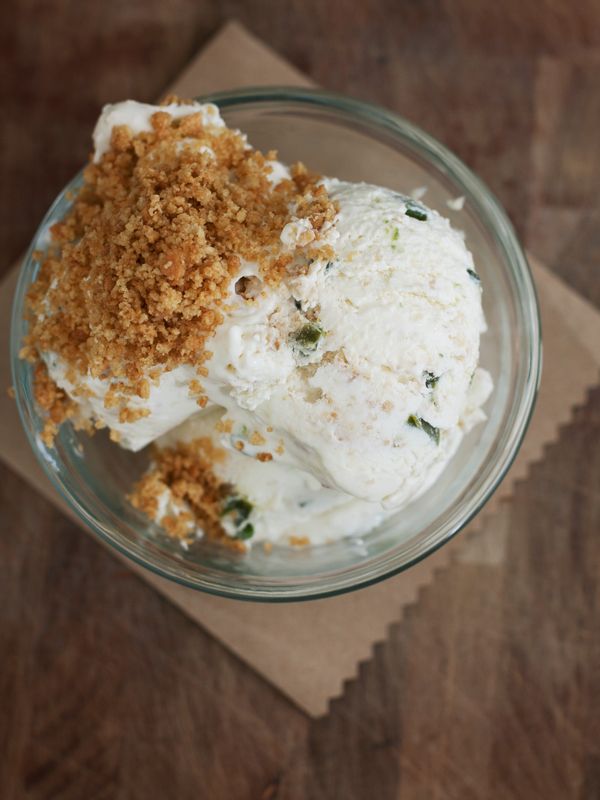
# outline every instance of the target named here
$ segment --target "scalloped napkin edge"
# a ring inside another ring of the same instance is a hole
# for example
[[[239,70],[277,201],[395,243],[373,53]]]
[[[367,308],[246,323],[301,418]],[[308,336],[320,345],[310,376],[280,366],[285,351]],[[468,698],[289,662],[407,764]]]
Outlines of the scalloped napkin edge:
[[[417,600],[419,591],[432,580],[439,569],[449,566],[460,550],[460,558],[476,564],[489,557],[477,550],[477,536],[462,535],[405,573],[358,592],[324,600],[282,605],[242,603],[195,592],[158,577],[127,560],[128,565],[196,622],[201,625],[311,716],[326,714],[330,700],[341,693],[345,682],[355,677],[359,663],[370,658],[374,644],[386,638],[389,626],[400,619],[405,608]],[[569,422],[574,407],[585,402],[586,392],[599,380],[600,354],[594,344],[600,341],[600,313],[536,261],[532,262],[541,307],[544,341],[544,373],[536,410],[518,457],[484,512],[466,529],[473,534],[504,499],[510,498],[515,482],[526,477],[530,465],[543,455],[544,446],[556,438],[560,427]],[[314,84],[234,21],[229,23],[213,38],[168,90],[185,97],[241,86],[277,84],[307,86]],[[0,393],[0,458],[70,516],[74,518],[46,479],[27,444],[13,400]],[[0,285],[0,387],[11,383],[8,355],[10,308],[18,271],[15,266]]]

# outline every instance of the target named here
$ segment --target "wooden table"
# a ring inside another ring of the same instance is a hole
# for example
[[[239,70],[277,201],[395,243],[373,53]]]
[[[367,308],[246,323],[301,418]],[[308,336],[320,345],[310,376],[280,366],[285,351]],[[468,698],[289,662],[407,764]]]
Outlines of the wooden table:
[[[0,466],[0,798],[123,799],[186,798],[365,798],[419,800],[458,798],[598,799],[600,790],[600,389],[595,390],[517,490],[515,499],[491,521],[480,540],[491,551],[488,565],[461,562],[437,576],[323,718],[312,722],[242,663],[178,612],[5,468]],[[125,96],[152,99],[228,16],[234,15],[321,84],[394,108],[441,139],[486,180],[504,203],[527,246],[600,307],[600,7],[597,0],[508,0],[493,4],[477,0],[356,0],[352,2],[237,0],[54,0],[12,0],[4,10],[2,45],[1,243],[5,269],[19,256],[51,199],[86,157],[91,129],[100,104]],[[492,556],[499,540],[509,554],[503,567]]]

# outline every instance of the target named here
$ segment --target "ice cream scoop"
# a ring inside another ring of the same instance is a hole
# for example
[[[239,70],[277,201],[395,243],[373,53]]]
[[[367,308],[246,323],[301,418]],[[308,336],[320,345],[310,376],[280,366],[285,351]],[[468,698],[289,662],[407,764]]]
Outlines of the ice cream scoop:
[[[227,409],[237,429],[254,426],[286,442],[282,461],[315,474],[322,484],[360,498],[397,507],[426,488],[446,464],[466,430],[483,416],[479,409],[492,388],[488,374],[478,368],[480,335],[485,326],[481,303],[481,285],[462,235],[435,211],[384,188],[325,179],[328,194],[340,208],[328,236],[334,254],[328,259],[317,259],[298,275],[290,274],[277,291],[251,303],[245,316],[244,307],[233,313],[216,333],[207,387],[210,399]]]

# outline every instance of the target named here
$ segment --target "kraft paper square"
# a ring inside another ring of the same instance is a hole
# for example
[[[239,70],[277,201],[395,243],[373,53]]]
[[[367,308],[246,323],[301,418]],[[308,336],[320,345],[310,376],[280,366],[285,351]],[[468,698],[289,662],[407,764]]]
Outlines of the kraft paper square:
[[[544,369],[542,385],[534,417],[515,463],[482,514],[459,537],[408,571],[372,587],[339,597],[296,604],[271,605],[243,603],[202,594],[179,586],[127,562],[132,569],[270,681],[311,716],[325,714],[330,700],[341,693],[345,681],[355,676],[359,662],[369,658],[375,643],[385,638],[389,626],[400,618],[405,607],[416,601],[419,590],[433,579],[436,570],[449,565],[459,550],[461,559],[477,561],[476,530],[499,503],[510,496],[516,481],[525,477],[530,465],[542,456],[544,446],[555,438],[560,427],[568,422],[574,407],[584,402],[588,389],[598,381],[600,366],[600,313],[540,264],[532,263],[541,306],[544,337]],[[184,97],[248,85],[310,85],[310,81],[236,23],[229,23],[219,32],[168,90]],[[13,401],[0,392],[0,457],[48,498],[69,513],[45,477],[27,443]],[[10,309],[18,270],[15,266],[0,285],[0,387],[11,383],[8,353]]]

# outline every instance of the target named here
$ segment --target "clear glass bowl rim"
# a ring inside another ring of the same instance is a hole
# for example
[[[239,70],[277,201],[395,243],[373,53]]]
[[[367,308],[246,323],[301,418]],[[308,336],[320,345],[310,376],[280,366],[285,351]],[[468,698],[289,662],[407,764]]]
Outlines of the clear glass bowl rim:
[[[506,213],[491,191],[460,159],[434,138],[399,115],[372,104],[324,90],[281,86],[257,86],[202,95],[196,100],[215,103],[222,109],[256,103],[289,103],[304,107],[315,106],[341,112],[369,125],[377,127],[405,141],[430,163],[458,183],[500,248],[519,288],[522,310],[530,331],[527,375],[517,415],[501,460],[496,466],[478,500],[460,520],[445,525],[434,542],[428,542],[416,556],[402,563],[390,564],[366,574],[363,564],[359,563],[344,571],[345,578],[328,587],[327,576],[315,576],[316,587],[309,581],[299,586],[277,584],[274,589],[262,586],[260,592],[235,589],[235,574],[223,586],[205,585],[199,580],[186,579],[174,571],[152,562],[109,534],[65,487],[57,473],[40,454],[29,418],[29,411],[19,390],[18,371],[23,302],[30,276],[24,266],[30,263],[40,229],[66,191],[81,175],[76,176],[57,196],[36,233],[23,263],[16,288],[11,321],[11,369],[19,414],[29,442],[45,472],[61,497],[82,522],[101,540],[146,569],[186,587],[219,596],[247,601],[278,602],[310,600],[334,596],[369,586],[406,570],[433,553],[461,531],[479,512],[498,487],[515,459],[533,413],[541,376],[542,358],[541,324],[538,299],[529,265]]]

